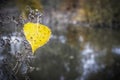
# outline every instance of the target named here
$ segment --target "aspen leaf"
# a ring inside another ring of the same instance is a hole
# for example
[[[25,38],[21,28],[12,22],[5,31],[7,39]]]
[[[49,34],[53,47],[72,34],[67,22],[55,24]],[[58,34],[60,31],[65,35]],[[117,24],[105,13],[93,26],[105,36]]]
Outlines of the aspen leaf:
[[[33,55],[35,51],[35,50],[42,46],[48,42],[51,35],[51,30],[46,26],[42,24],[38,23],[35,23],[29,22],[25,24],[24,23],[23,32],[24,30],[24,34],[26,38],[26,39],[30,44],[32,49]]]

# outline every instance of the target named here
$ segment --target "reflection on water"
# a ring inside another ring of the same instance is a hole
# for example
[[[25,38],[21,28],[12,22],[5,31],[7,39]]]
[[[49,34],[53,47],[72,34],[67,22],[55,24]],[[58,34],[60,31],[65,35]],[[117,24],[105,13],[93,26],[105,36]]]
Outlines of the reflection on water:
[[[52,36],[50,42],[43,47],[38,50],[37,49],[35,63],[32,64],[40,69],[33,72],[29,74],[33,80],[37,80],[38,78],[42,80],[44,79],[45,80],[102,80],[100,79],[107,80],[111,80],[118,76],[116,75],[120,73],[118,71],[118,73],[113,69],[116,68],[120,65],[115,65],[118,64],[119,64],[119,52],[120,54],[119,47],[120,46],[119,39],[120,39],[119,32],[114,31],[107,29],[91,29],[78,26],[79,27],[71,26],[68,27],[73,29],[68,29],[64,34],[63,32],[58,30],[58,35],[54,34]]]
[[[120,38],[119,31],[117,31],[109,29],[101,28],[103,29],[96,29],[88,27],[88,25],[89,24],[84,23],[80,23],[84,25],[81,25],[76,23],[70,24],[68,16],[63,16],[63,18],[61,18],[62,16],[58,14],[59,16],[54,18],[54,17],[45,18],[45,20],[46,24],[50,26],[52,29],[52,33],[53,33],[49,42],[44,46],[38,49],[35,54],[34,57],[30,55],[33,61],[29,61],[25,59],[27,58],[23,56],[21,56],[17,59],[22,62],[21,66],[21,70],[22,74],[27,73],[28,68],[31,71],[27,74],[31,80],[115,80],[115,78],[120,79],[119,76],[120,72],[119,67],[120,69]],[[4,31],[8,31],[10,31],[7,27],[12,25],[11,32],[8,32],[12,34],[13,35],[7,36],[8,35],[10,35],[6,32],[5,33],[7,34],[5,36],[1,35],[3,40],[9,40],[10,42],[9,49],[8,46],[0,47],[0,63],[5,58],[6,58],[12,62],[13,62],[11,56],[15,55],[16,51],[19,53],[23,54],[27,53],[27,49],[23,47],[25,38],[21,34],[13,32],[15,31],[20,31],[16,29],[14,29],[15,26],[10,23],[6,23],[6,25],[2,25]],[[58,23],[58,19],[62,19],[60,23]],[[0,46],[2,46],[2,41],[1,39]],[[17,76],[22,80],[21,76]],[[29,65],[25,62],[29,62]],[[55,19],[50,19],[48,18],[53,18]],[[4,53],[8,53],[9,54],[4,54]],[[56,13],[51,13],[54,14]],[[66,14],[61,14],[64,15]],[[12,67],[14,66],[13,64]],[[1,80],[1,75],[0,78]]]
[[[83,72],[80,80],[84,80],[84,77],[85,79],[87,75],[91,73],[89,72],[97,72],[98,69],[100,69],[100,67],[97,63],[96,59],[94,59],[98,56],[97,55],[93,50],[94,49],[91,49],[90,45],[88,44],[90,43],[86,44],[85,49],[83,50],[81,54],[82,54],[82,58]]]
[[[64,29],[65,31],[59,29],[56,31],[53,30],[53,33],[49,42],[44,46],[38,49],[35,54],[33,60],[29,65],[24,61],[26,57],[22,58],[18,58],[22,60],[21,68],[20,70],[22,74],[23,74],[27,73],[27,70],[30,69],[30,73],[28,73],[28,75],[31,80],[102,80],[111,80],[115,78],[115,77],[119,78],[119,73],[120,61],[119,56],[120,58],[120,36],[118,31],[116,31],[108,29],[97,29],[82,27],[81,26],[69,25],[68,27]],[[27,50],[23,47],[25,38],[19,33],[14,32],[10,36],[2,36],[1,38],[4,40],[6,40],[10,38],[10,50],[8,50],[11,54],[15,56],[16,52],[16,51],[20,53],[26,53]],[[5,57],[1,55],[0,60],[3,60],[4,58]],[[3,53],[3,48],[1,48],[0,52]]]
[[[112,52],[116,54],[120,55],[120,48],[118,47],[116,47],[112,49]]]

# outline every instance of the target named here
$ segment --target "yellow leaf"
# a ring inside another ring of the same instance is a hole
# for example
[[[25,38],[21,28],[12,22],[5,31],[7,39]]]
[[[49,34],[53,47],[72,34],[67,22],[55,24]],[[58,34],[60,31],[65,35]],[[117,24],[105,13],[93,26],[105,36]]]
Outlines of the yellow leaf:
[[[23,27],[24,33],[26,38],[30,44],[31,45],[33,54],[34,54],[35,50],[40,47],[44,45],[46,43],[47,43],[51,35],[51,30],[46,26],[42,24],[29,22],[25,24],[24,25],[24,29]]]

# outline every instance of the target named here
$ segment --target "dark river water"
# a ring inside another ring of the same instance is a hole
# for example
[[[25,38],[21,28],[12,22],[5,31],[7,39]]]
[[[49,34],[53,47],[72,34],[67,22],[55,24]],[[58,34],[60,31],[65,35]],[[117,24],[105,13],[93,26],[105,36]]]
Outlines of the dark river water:
[[[52,31],[52,34],[49,42],[45,45],[37,50],[33,56],[34,57],[30,63],[29,61],[30,68],[35,69],[28,73],[27,72],[27,76],[28,76],[30,80],[120,80],[119,73],[120,75],[120,35],[118,30],[115,30],[103,28],[92,28],[91,26],[87,27],[82,26],[78,24],[79,25],[73,24],[63,24],[58,22],[53,18],[49,25],[48,23],[49,23],[50,18],[51,19],[49,15],[43,22],[44,23],[50,27]],[[26,51],[28,50],[24,49],[23,51],[23,42],[25,39],[23,35],[21,35],[22,29],[22,27],[20,27],[13,21],[14,23],[8,21],[10,20],[6,19],[5,18],[7,17],[3,17],[0,19],[4,18],[4,20],[0,20],[1,25],[0,28],[1,28],[0,32],[2,40],[10,40],[9,48],[6,46],[0,48],[0,58],[1,62],[5,57],[5,59],[9,59],[12,64],[15,64],[16,58],[14,62],[13,60],[15,59],[12,59],[16,52],[22,53],[22,54],[27,53]],[[27,63],[23,62],[25,61],[24,55],[23,57],[19,57],[19,58],[22,62],[22,66],[21,70],[20,70],[22,74],[27,70]],[[3,80],[14,80],[12,79],[8,79],[3,76],[2,72],[4,72],[3,68],[1,68],[0,72],[0,79]],[[18,73],[18,80],[24,80],[21,78],[26,74],[22,75],[22,77]],[[3,15],[3,12],[0,13]],[[14,15],[18,15],[16,14],[18,13],[14,14]],[[16,41],[16,39],[18,40],[20,41]],[[2,42],[1,40],[1,44],[2,46]],[[12,15],[8,15],[11,16],[13,16]],[[23,58],[23,60],[20,59]],[[54,23],[56,24],[51,24]]]
[[[39,69],[38,71],[33,71],[30,75],[32,80],[118,80],[120,79],[119,77],[120,69],[119,71],[120,62],[120,58],[119,60],[120,54],[120,36],[118,31],[116,31],[109,29],[94,29],[86,28],[78,26],[77,27],[73,26],[69,26],[64,35],[62,32],[58,32],[57,31],[58,35],[53,33],[49,43],[43,47],[39,49],[36,53],[36,56],[35,63],[32,63],[36,66],[40,68]]]

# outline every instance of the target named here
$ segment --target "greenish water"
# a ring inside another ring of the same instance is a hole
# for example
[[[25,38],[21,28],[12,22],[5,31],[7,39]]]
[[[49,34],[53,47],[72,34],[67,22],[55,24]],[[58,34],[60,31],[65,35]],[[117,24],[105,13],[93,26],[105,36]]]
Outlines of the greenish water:
[[[31,79],[34,80],[114,80],[115,78],[119,79],[119,68],[120,64],[119,60],[120,54],[120,38],[119,31],[115,31],[110,29],[94,29],[82,27],[68,26],[66,29],[64,34],[62,31],[57,30],[58,36],[57,34],[53,34],[49,42],[44,46],[39,49],[36,53],[36,58],[34,63],[32,64],[40,69],[36,70],[38,71],[33,71],[33,72],[29,74]]]
[[[35,55],[31,56],[32,55],[23,55],[29,53],[28,49],[24,48],[25,45],[24,45],[25,38],[22,32],[22,29],[23,23],[22,23],[18,25],[16,24],[16,20],[13,19],[12,21],[8,19],[5,14],[5,17],[3,16],[4,19],[0,18],[0,24],[1,28],[0,32],[0,46],[2,45],[4,47],[0,47],[0,63],[3,68],[2,63],[3,59],[8,59],[9,66],[10,64],[12,68],[11,71],[13,69],[16,63],[16,62],[20,62],[21,65],[14,69],[18,69],[18,74],[14,76],[17,76],[19,80],[24,80],[24,77],[28,76],[30,80],[120,80],[119,73],[120,75],[120,68],[119,70],[120,64],[120,34],[119,36],[120,31],[116,30],[108,29],[104,28],[92,28],[92,26],[86,27],[82,26],[87,24],[83,23],[83,25],[79,24],[69,24],[69,16],[66,16],[66,14],[57,14],[57,17],[56,16],[49,13],[44,15],[43,24],[47,25],[51,28],[52,32],[52,35],[50,40],[47,44],[40,48],[36,51]],[[10,18],[14,16],[18,18],[19,14],[14,12],[18,12],[16,8],[15,9],[11,8],[13,9],[4,9],[0,12],[2,15],[9,12],[9,14],[7,14]],[[3,72],[1,67],[1,71],[0,79],[2,79],[6,77],[8,77],[8,75],[3,76],[4,73],[5,75],[4,69]],[[58,16],[62,16],[60,15],[64,16],[63,18],[59,17]],[[10,42],[9,46],[8,47],[7,43]],[[22,55],[17,54],[16,56],[16,52],[21,54]],[[26,46],[30,47],[30,44]],[[29,57],[31,58],[29,61]],[[25,43],[28,44],[26,41]],[[5,45],[2,44],[5,43]],[[6,41],[1,41],[4,40]],[[9,79],[4,79],[7,80]]]

